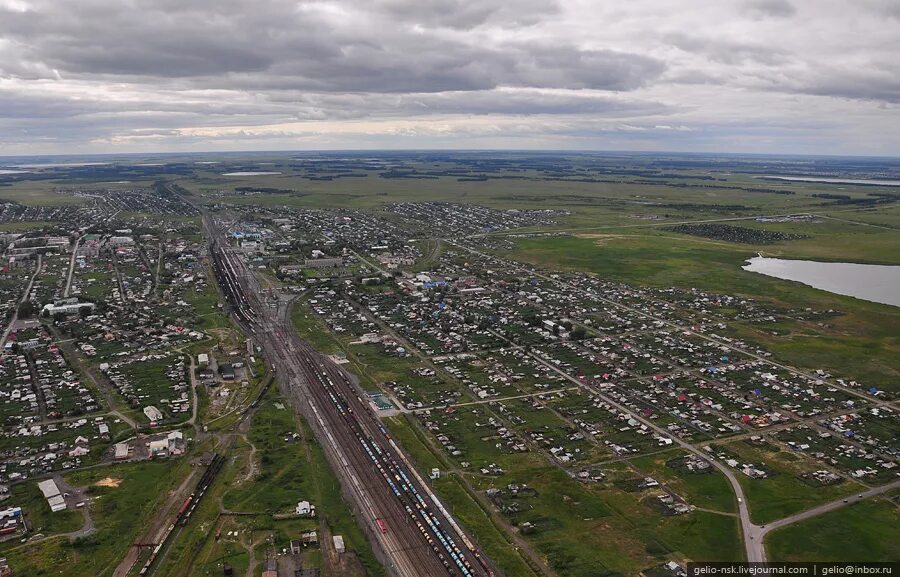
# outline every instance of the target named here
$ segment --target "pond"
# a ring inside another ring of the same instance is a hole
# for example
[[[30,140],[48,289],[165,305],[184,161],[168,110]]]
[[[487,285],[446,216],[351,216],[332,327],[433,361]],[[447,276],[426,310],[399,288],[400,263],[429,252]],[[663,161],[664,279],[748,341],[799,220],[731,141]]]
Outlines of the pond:
[[[223,173],[222,176],[257,176],[274,175],[278,175],[282,174],[281,172],[267,171],[242,171],[236,172]]]
[[[796,281],[823,290],[864,300],[896,306],[900,306],[900,266],[833,262],[825,262],[771,258],[759,256],[749,259],[742,269],[786,280]]]
[[[829,178],[801,176],[789,176],[768,175],[761,177],[765,179],[801,182],[826,183],[831,184],[855,184],[868,185],[891,186],[900,186],[900,181],[896,180],[863,179],[845,178]]]

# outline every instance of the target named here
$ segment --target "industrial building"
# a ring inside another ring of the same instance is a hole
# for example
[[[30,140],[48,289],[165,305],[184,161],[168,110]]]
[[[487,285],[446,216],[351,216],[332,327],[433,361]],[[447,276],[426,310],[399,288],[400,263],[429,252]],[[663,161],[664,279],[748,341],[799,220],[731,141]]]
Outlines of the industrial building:
[[[339,258],[325,258],[305,259],[304,266],[308,268],[335,268],[343,266],[343,258],[337,257]]]
[[[77,298],[70,298],[56,301],[53,303],[44,304],[43,311],[47,316],[52,316],[58,313],[66,314],[67,315],[77,313],[84,307],[93,310],[95,306],[93,303],[87,302],[79,302]]]
[[[162,412],[156,407],[151,405],[151,406],[144,407],[143,411],[145,415],[151,423],[153,425],[162,420],[164,416]]]
[[[60,491],[54,479],[48,479],[38,482],[38,487],[47,501],[50,507],[52,512],[57,512],[66,509],[66,505],[65,500]]]

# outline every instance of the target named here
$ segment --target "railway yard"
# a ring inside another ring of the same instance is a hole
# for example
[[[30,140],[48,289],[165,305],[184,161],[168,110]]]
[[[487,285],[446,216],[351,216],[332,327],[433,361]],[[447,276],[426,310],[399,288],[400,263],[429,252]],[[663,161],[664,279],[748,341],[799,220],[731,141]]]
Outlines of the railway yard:
[[[261,293],[242,260],[224,247],[222,239],[214,231],[211,235],[217,274],[236,315],[244,321],[266,351],[278,374],[277,378],[285,396],[298,405],[325,441],[334,468],[342,477],[345,495],[355,502],[358,513],[373,538],[384,548],[385,562],[400,575],[442,574],[473,576],[495,574],[488,563],[418,475],[408,464],[384,427],[378,423],[348,375],[293,334],[288,315],[269,307],[255,297]],[[215,231],[217,225],[211,224],[208,229]]]

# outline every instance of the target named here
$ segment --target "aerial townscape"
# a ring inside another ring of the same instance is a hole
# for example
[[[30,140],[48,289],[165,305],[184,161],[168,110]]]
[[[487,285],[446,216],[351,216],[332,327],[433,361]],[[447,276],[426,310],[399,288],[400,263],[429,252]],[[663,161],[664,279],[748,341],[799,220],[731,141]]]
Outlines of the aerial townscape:
[[[0,577],[893,577],[900,570],[900,0],[75,0],[0,0]]]
[[[898,162],[821,159],[787,163],[766,158],[626,154],[368,153],[119,156],[90,161],[8,162],[2,185],[4,327],[0,379],[3,417],[0,552],[7,575],[515,576],[682,575],[690,561],[896,560],[900,471],[896,265],[898,256],[899,188],[878,182],[900,177]],[[871,280],[832,287],[824,277],[847,278],[840,268],[798,278],[765,263],[872,263]],[[865,292],[880,283],[876,269],[894,271],[887,291]]]

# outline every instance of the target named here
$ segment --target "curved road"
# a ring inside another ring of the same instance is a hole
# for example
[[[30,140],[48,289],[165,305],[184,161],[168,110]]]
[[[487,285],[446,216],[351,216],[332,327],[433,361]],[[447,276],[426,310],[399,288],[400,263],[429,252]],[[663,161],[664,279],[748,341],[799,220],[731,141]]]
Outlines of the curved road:
[[[753,525],[754,532],[751,537],[758,547],[762,549],[765,536],[770,532],[798,522],[806,520],[838,509],[891,491],[900,488],[900,478],[889,484],[864,490],[857,494],[837,499],[833,501],[793,515],[762,526]]]

